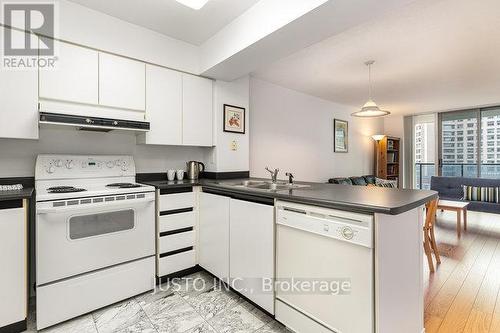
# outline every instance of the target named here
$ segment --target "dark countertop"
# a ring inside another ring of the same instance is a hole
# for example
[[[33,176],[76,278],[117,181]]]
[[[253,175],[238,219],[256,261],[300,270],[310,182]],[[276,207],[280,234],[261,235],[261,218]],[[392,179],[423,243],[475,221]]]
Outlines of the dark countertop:
[[[0,201],[25,199],[30,198],[31,198],[34,192],[34,188],[30,187],[26,187],[21,190],[5,191],[0,191]]]
[[[186,180],[178,181],[159,180],[143,181],[137,181],[140,183],[153,186],[159,189],[178,188],[197,186],[201,185],[202,180],[188,180],[184,179]]]
[[[230,184],[241,183],[244,179],[219,180],[201,179],[199,180],[186,180],[169,182],[165,180],[141,182],[161,189],[178,188],[194,186],[200,186],[213,190],[244,194],[260,197],[281,199],[287,201],[365,213],[377,213],[397,215],[417,207],[437,197],[437,192],[433,191],[423,190],[394,189],[390,188],[342,185],[320,183],[296,182],[298,184],[311,185],[307,187],[281,191],[260,190],[237,186],[232,186]],[[255,179],[251,180],[264,180],[269,181],[269,179]]]

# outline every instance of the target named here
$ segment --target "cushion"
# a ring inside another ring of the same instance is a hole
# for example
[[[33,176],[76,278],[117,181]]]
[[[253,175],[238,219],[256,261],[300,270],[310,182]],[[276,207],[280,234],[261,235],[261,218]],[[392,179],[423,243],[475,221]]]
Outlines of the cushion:
[[[397,188],[397,181],[395,180],[388,180],[377,178],[375,178],[375,185],[380,187],[393,188]]]
[[[500,187],[475,186],[467,185],[462,185],[463,193],[463,200],[472,201],[477,201],[493,203],[500,203],[500,195],[499,193]]]
[[[353,185],[367,186],[367,183],[364,177],[350,177],[350,179]]]
[[[349,185],[353,185],[352,181],[348,178],[333,178],[329,180],[329,182],[334,184]]]
[[[374,186],[375,182],[375,179],[376,177],[372,175],[364,175],[363,177],[365,180],[367,184],[373,184]]]
[[[436,190],[439,194],[440,198],[445,198],[453,200],[461,200],[464,194],[462,186],[465,185],[471,186],[494,187],[500,187],[500,179],[473,178],[455,177],[433,176],[431,178],[431,190]]]

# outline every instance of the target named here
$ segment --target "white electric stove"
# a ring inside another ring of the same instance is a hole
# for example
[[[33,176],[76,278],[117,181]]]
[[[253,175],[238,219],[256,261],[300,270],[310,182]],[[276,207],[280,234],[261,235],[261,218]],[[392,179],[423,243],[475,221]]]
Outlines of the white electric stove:
[[[149,290],[154,287],[155,223],[155,187],[135,183],[135,164],[131,156],[114,156],[38,155],[36,163],[35,179],[37,219],[36,223],[37,301],[37,326],[39,330]]]

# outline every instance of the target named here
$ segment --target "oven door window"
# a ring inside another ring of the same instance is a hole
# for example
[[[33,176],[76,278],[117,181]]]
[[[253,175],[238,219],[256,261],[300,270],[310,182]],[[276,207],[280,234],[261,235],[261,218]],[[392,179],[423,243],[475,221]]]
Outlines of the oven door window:
[[[79,216],[74,216],[69,218],[69,235],[70,239],[74,240],[108,234],[118,232],[129,230],[134,228],[135,214],[133,209],[101,213]]]

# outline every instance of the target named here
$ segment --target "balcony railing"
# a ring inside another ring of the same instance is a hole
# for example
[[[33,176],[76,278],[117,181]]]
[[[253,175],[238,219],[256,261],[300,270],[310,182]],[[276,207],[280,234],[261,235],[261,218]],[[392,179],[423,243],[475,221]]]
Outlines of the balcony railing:
[[[430,189],[430,183],[431,177],[435,175],[435,164],[433,163],[416,163],[415,166],[415,180],[416,188],[419,189]]]
[[[474,163],[448,163],[444,162],[441,170],[442,176],[459,177],[466,177],[473,178],[478,177],[478,165]],[[437,175],[436,167],[434,163],[415,163],[415,180],[416,188],[421,189],[430,189],[430,180],[432,176]],[[481,164],[479,177],[483,178],[500,179],[500,163],[496,163],[492,164]]]

